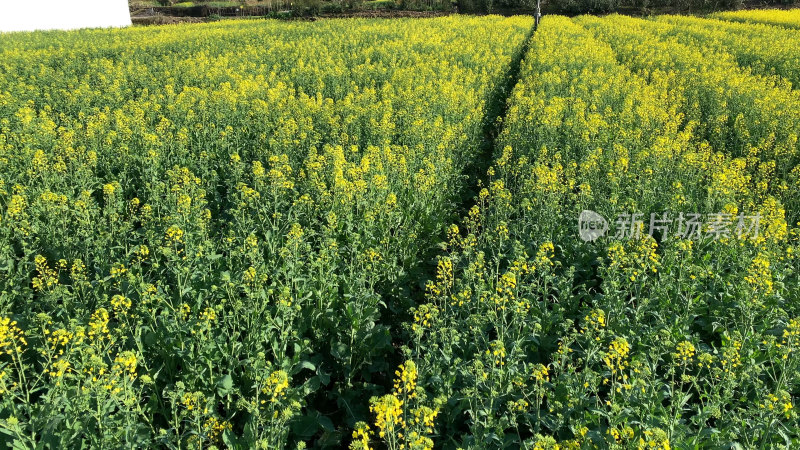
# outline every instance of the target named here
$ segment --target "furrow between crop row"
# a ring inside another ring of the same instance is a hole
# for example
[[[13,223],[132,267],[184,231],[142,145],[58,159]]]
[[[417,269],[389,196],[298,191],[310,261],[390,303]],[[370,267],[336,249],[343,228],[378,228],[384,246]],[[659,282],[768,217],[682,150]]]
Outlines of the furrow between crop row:
[[[793,252],[796,229],[789,232],[780,201],[748,188],[749,173],[733,152],[725,154],[706,144],[706,130],[685,114],[685,105],[701,101],[697,90],[677,89],[675,79],[695,72],[644,70],[628,64],[644,49],[625,47],[633,56],[619,55],[619,48],[648,34],[625,30],[621,19],[564,18],[548,16],[535,35],[511,98],[488,181],[465,218],[451,228],[445,254],[438,261],[437,275],[428,282],[428,302],[413,309],[412,339],[406,352],[428,396],[446,399],[443,434],[457,437],[453,445],[469,448],[575,446],[636,442],[655,447],[675,443],[725,445],[727,437],[705,435],[699,431],[714,426],[729,430],[759,414],[742,396],[757,391],[784,399],[796,383],[789,371],[800,362],[795,357],[771,379],[773,366],[748,359],[746,355],[770,353],[771,361],[781,361],[780,350],[762,340],[777,328],[791,327],[798,314],[797,289],[775,280],[797,280],[797,272],[784,256]],[[694,213],[711,216],[716,212],[732,215],[754,204],[764,213],[761,237],[729,235],[717,240],[708,226],[686,235],[686,223],[676,219]],[[717,373],[753,374],[758,379],[723,385]],[[780,436],[766,431],[747,436],[748,442],[782,442]],[[603,218],[610,231],[591,243],[578,236],[601,227]],[[584,229],[578,219],[587,209],[598,228]],[[731,417],[714,414],[723,407]]]
[[[465,171],[477,158],[498,86],[504,86],[513,61],[534,23],[531,18],[449,18],[426,20],[354,20],[285,23],[269,21],[235,22],[181,27],[25,35],[0,42],[0,212],[0,318],[13,318],[28,342],[5,375],[16,381],[2,393],[16,412],[24,445],[119,447],[179,446],[191,439],[204,446],[216,445],[280,447],[306,440],[325,445],[346,443],[354,422],[371,418],[367,399],[388,389],[397,356],[390,332],[403,322],[424,263],[456,209]],[[79,421],[83,432],[76,434],[64,428]],[[90,412],[73,406],[97,404]]]

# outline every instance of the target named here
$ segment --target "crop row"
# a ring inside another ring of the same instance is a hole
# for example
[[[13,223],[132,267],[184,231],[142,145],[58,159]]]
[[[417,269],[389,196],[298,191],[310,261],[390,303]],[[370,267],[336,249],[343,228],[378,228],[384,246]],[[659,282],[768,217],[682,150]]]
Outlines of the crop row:
[[[735,22],[754,23],[758,23],[782,26],[789,28],[800,28],[800,10],[795,9],[789,10],[755,10],[729,11],[714,13],[711,17]]]
[[[702,19],[548,16],[530,42],[517,78],[515,71],[533,22],[526,18],[458,18],[300,22],[242,21],[193,26],[8,36],[0,45],[0,429],[19,446],[281,447],[295,445],[407,448],[544,448],[796,445],[800,435],[794,401],[800,393],[800,285],[797,254],[800,249],[800,102],[790,29]],[[476,186],[465,186],[498,122],[491,165]],[[501,119],[495,122],[509,81],[516,81]],[[470,187],[478,194],[465,209],[461,198]]]
[[[486,184],[466,218],[451,226],[446,255],[439,259],[436,276],[428,282],[427,302],[415,308],[406,352],[429,396],[451,405],[441,416],[444,436],[455,436],[454,446],[481,448],[521,445],[526,448],[586,447],[667,448],[678,443],[689,446],[774,445],[795,443],[798,433],[794,402],[800,381],[797,376],[800,321],[797,263],[798,230],[787,223],[788,190],[797,189],[797,109],[780,111],[781,105],[795,105],[795,92],[769,79],[752,75],[712,45],[682,45],[664,24],[613,16],[606,18],[547,18],[533,40],[512,96]],[[610,232],[592,243],[580,240],[578,218],[584,210],[593,210],[608,219]],[[741,227],[752,214],[761,217],[758,237]],[[695,229],[688,218],[698,212],[704,223]]]
[[[788,220],[792,223],[797,221],[797,181],[800,175],[797,165],[800,159],[800,92],[791,90],[781,79],[754,74],[740,67],[733,56],[710,46],[684,43],[672,34],[672,25],[647,21],[631,21],[619,16],[614,16],[603,22],[586,19],[602,37],[614,46],[619,58],[646,78],[657,72],[665,72],[673,78],[672,87],[685,91],[689,100],[682,109],[688,120],[699,123],[698,135],[716,151],[731,155],[744,165],[761,200],[773,196],[783,202],[789,212]],[[619,29],[611,30],[611,25],[619,25]],[[756,205],[742,205],[752,210]],[[744,187],[740,182],[731,187]]]
[[[392,382],[381,377],[394,366],[390,328],[408,307],[415,274],[457,206],[462,176],[475,159],[495,97],[532,26],[530,19],[489,17],[411,21],[352,20],[293,23],[257,21],[165,28],[16,35],[0,43],[0,337],[1,430],[24,447],[46,442],[55,447],[192,446],[235,445],[273,448],[315,436],[339,443],[348,423],[370,416],[368,398]]]
[[[660,16],[655,20],[675,25],[669,34],[677,38],[684,44],[713,47],[715,51],[732,55],[739,65],[750,68],[755,73],[767,76],[776,75],[790,82],[795,89],[800,85],[800,38],[795,31],[767,25],[736,23],[682,16]]]

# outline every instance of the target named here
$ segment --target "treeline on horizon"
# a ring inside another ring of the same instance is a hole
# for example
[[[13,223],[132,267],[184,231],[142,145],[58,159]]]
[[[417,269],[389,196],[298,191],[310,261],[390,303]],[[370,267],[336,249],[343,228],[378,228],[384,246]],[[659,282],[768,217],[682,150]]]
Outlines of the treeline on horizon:
[[[581,14],[615,13],[613,12],[641,14],[659,13],[704,12],[749,8],[780,7],[787,7],[800,5],[797,0],[781,0],[755,3],[743,0],[541,0],[542,13],[574,15]],[[529,12],[535,9],[537,0],[457,0],[458,10],[462,12],[493,12],[512,13],[516,11]],[[411,8],[418,6],[413,3],[424,3],[418,0],[402,0],[405,6]]]
[[[452,11],[464,13],[527,14],[535,13],[536,0],[260,0],[256,3],[248,3],[248,6],[266,6],[301,16],[336,13],[348,13],[358,11],[394,10],[403,11]],[[757,2],[750,0],[541,0],[542,13],[571,15],[612,13],[616,12],[629,14],[690,13],[698,13],[740,9],[793,7],[800,5],[800,0],[773,0]],[[190,3],[198,8],[208,5],[234,4],[237,2],[209,2],[198,1]],[[158,0],[162,6],[175,6],[182,5],[174,0]]]

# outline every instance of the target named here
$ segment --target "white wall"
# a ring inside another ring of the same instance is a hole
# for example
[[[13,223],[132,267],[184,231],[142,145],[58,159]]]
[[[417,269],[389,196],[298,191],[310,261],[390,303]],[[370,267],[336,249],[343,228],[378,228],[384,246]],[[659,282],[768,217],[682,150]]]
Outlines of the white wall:
[[[15,31],[25,31],[59,29],[63,30],[83,28],[110,27],[122,27],[131,25],[131,21],[128,6],[128,0],[0,0],[0,32]]]

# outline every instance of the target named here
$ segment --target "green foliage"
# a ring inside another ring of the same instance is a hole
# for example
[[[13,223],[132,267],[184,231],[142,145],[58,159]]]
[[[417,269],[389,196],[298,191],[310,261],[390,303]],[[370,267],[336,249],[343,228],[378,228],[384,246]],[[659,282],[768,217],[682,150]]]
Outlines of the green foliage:
[[[127,447],[424,449],[441,448],[794,448],[800,444],[797,398],[800,393],[800,106],[794,15],[773,12],[721,15],[726,21],[671,16],[651,19],[547,16],[528,44],[531,17],[449,17],[426,20],[233,21],[176,27],[5,35],[0,43],[0,415],[0,442],[19,448]],[[659,215],[726,214],[729,231],[718,236],[709,222],[688,237],[675,227],[654,232],[650,220]],[[589,243],[579,238],[576,219],[588,209],[610,220],[611,234]],[[738,215],[760,216],[758,232],[737,233]],[[615,223],[615,217],[638,213],[642,223]],[[469,181],[480,167],[481,181]]]
[[[279,448],[305,441],[344,445],[355,422],[371,420],[369,398],[386,393],[399,358],[390,334],[409,305],[413,279],[457,205],[463,170],[473,162],[493,86],[504,79],[531,26],[531,18],[446,18],[424,21],[347,20],[314,22],[233,21],[177,27],[10,35],[0,42],[0,250],[0,430],[18,447],[196,447]]]
[[[799,96],[786,84],[742,70],[714,39],[675,42],[686,35],[663,24],[617,16],[568,18],[548,16],[534,37],[512,96],[485,183],[468,214],[450,229],[435,274],[427,284],[427,302],[413,308],[405,354],[416,363],[419,379],[430,395],[446,397],[440,433],[462,448],[670,448],[793,447],[800,437],[795,407],[800,384],[797,339],[800,322],[797,255],[800,233],[794,193],[798,170]],[[587,242],[578,239],[576,219],[583,210],[595,210],[611,220],[626,211],[648,217],[652,213],[761,213],[762,227],[758,238],[733,235],[719,240],[706,233],[687,240],[674,230],[650,237],[646,220],[638,238],[630,225],[626,235]]]

